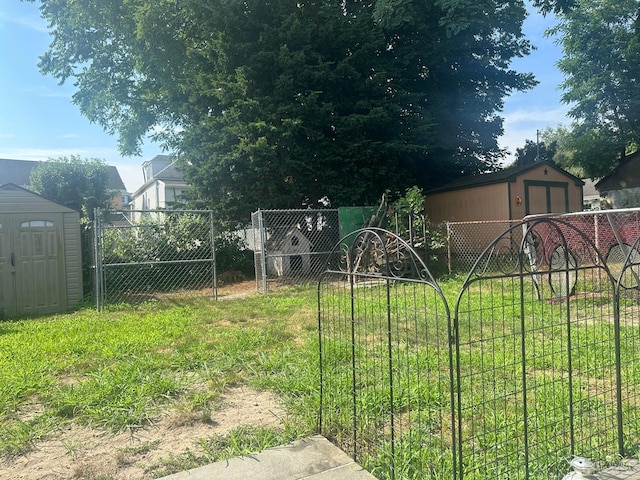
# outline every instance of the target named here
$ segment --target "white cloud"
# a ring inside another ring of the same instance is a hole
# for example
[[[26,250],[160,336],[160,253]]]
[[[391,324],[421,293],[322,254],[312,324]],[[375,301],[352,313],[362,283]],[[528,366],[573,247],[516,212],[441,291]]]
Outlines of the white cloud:
[[[520,109],[509,112],[504,114],[504,120],[505,128],[520,124],[526,124],[528,125],[533,123],[540,124],[544,123],[548,126],[554,126],[560,123],[566,122],[569,107],[565,105],[561,105],[554,108],[542,108]]]
[[[561,105],[554,108],[542,108],[518,109],[504,114],[504,133],[499,139],[499,144],[501,148],[506,148],[509,153],[506,163],[510,163],[514,156],[517,148],[522,148],[525,144],[526,140],[536,141],[536,130],[542,131],[549,127],[555,128],[562,124],[567,125],[569,121],[567,114],[569,107],[565,105]]]
[[[16,15],[10,15],[0,10],[0,27],[7,23],[11,23],[27,29],[39,32],[48,32],[46,23],[40,16]]]
[[[67,90],[67,91],[62,87],[53,89],[46,86],[41,86],[33,88],[23,88],[19,89],[19,92],[40,97],[49,98],[64,98],[71,99],[73,93]]]

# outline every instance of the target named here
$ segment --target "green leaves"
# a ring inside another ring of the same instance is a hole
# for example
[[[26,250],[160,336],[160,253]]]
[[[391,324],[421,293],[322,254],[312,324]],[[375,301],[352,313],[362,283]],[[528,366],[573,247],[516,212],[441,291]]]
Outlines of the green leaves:
[[[404,190],[408,185],[436,186],[460,175],[495,169],[500,154],[496,138],[502,133],[501,100],[512,91],[531,88],[534,78],[508,69],[511,58],[526,55],[531,47],[520,31],[525,12],[521,1],[473,2],[468,0],[344,2],[283,2],[207,0],[123,0],[91,3],[43,0],[42,11],[51,26],[53,42],[41,61],[41,71],[64,81],[72,78],[78,89],[73,99],[84,115],[110,132],[118,132],[120,150],[125,154],[138,153],[142,139],[149,133],[180,158],[199,205],[214,209],[221,220],[245,222],[256,208],[299,208],[327,195],[335,206],[375,202],[385,189]]]
[[[626,151],[635,149],[640,139],[640,86],[637,81],[640,76],[640,45],[638,41],[638,2],[634,0],[607,1],[581,0],[573,9],[560,16],[560,24],[551,32],[559,35],[565,57],[558,62],[559,69],[565,74],[563,101],[571,106],[569,113],[576,121],[574,131],[576,154],[584,168],[586,174],[592,177],[605,175],[615,167],[615,159],[623,156]]]
[[[33,169],[30,175],[30,185],[35,192],[49,199],[81,212],[86,216],[88,206],[105,206],[111,197],[111,191],[109,190],[110,174],[108,167],[102,159],[84,159],[78,156],[72,155],[68,157],[62,157],[43,162]]]

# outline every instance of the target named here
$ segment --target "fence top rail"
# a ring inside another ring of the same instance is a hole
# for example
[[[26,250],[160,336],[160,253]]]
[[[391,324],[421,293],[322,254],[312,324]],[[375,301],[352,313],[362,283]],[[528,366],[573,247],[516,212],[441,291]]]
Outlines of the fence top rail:
[[[300,213],[333,212],[338,212],[338,209],[324,208],[317,208],[315,209],[260,209],[253,213],[255,214],[260,213],[271,213],[269,214],[275,213],[279,214],[290,213]]]
[[[103,212],[119,214],[120,213],[132,213],[130,212],[139,213],[162,213],[166,214],[177,213],[196,213],[201,214],[212,213],[212,210],[186,209],[165,209],[143,210],[134,210],[136,209],[128,210],[112,210],[98,209]]]
[[[619,214],[640,213],[640,207],[636,207],[632,208],[615,209],[595,210],[589,210],[577,212],[561,213],[534,214],[523,217],[523,221],[526,221],[539,218],[559,218],[583,216],[610,215],[608,214]]]
[[[523,220],[517,219],[506,219],[504,220],[488,220],[466,221],[447,221],[446,223],[450,225],[463,225],[484,224],[497,224],[514,223],[518,223]]]

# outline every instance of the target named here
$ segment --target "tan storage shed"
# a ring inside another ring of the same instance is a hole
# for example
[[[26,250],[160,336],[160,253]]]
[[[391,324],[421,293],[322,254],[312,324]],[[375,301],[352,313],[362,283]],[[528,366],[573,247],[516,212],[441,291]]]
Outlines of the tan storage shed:
[[[518,220],[529,214],[552,213],[563,213],[583,210],[582,180],[548,162],[538,162],[503,170],[498,172],[461,178],[440,188],[425,192],[425,211],[431,221],[436,223],[446,221],[458,222],[467,221],[489,221]]]
[[[0,318],[56,313],[76,306],[83,296],[81,246],[79,213],[13,184],[0,185]]]

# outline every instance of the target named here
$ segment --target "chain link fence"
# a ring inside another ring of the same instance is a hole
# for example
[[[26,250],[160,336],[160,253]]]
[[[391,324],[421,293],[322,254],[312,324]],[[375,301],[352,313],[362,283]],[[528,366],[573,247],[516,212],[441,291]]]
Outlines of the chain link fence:
[[[213,219],[211,211],[183,210],[159,211],[112,211],[96,209],[94,220],[94,289],[97,309],[102,310],[106,304],[129,303],[140,303],[160,294],[193,293],[217,297]]]
[[[522,240],[522,231],[518,229],[508,229],[521,220],[505,220],[503,221],[485,221],[445,222],[442,226],[445,238],[447,265],[449,273],[465,273],[470,270],[485,248],[499,236],[501,241],[495,246],[494,256],[496,262],[499,258],[506,267],[515,263],[514,255],[520,248]],[[528,215],[524,220],[531,221],[542,218],[559,218],[586,234],[604,256],[608,264],[618,269],[630,252],[640,258],[640,253],[633,251],[631,245],[639,234],[640,208],[576,212],[565,214]],[[509,236],[501,235],[509,230]]]
[[[445,222],[441,227],[445,238],[447,265],[449,273],[465,273],[469,271],[486,247],[494,240],[518,221],[503,220],[505,221],[483,221]],[[521,230],[512,230],[507,238],[501,236],[501,241],[497,248],[504,257],[505,263],[509,263],[512,253],[519,249],[522,238]]]
[[[338,209],[307,209],[305,210],[258,210],[252,214],[253,245],[255,262],[256,284],[258,292],[265,293],[270,289],[280,285],[303,284],[315,282],[325,267],[328,254],[339,240],[339,228]]]

